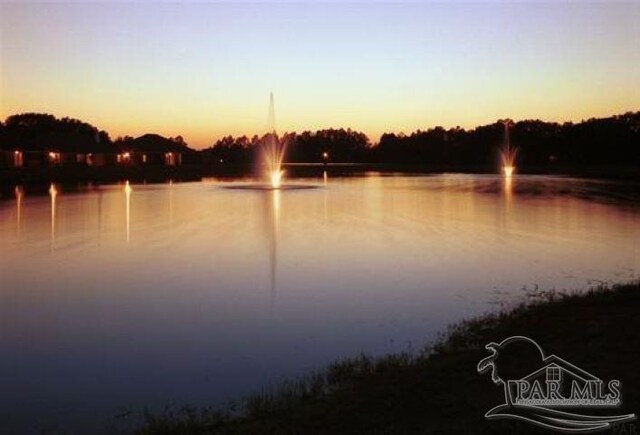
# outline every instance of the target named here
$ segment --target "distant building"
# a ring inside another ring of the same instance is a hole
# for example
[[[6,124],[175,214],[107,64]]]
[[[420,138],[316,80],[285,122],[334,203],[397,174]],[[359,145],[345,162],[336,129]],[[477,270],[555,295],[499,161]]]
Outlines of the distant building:
[[[0,150],[0,167],[16,168],[20,168],[24,166],[24,152],[16,149],[17,150]]]
[[[195,153],[183,143],[155,134],[147,134],[129,141],[118,150],[118,163],[124,165],[151,165],[172,167],[181,166],[184,153]]]
[[[168,138],[155,134],[146,134],[137,138],[126,137],[113,142],[109,138],[107,133],[81,121],[67,118],[57,119],[51,114],[26,113],[8,117],[5,122],[0,123],[0,168],[8,168],[18,170],[29,168],[69,168],[115,166],[137,166],[141,165],[175,167],[182,165],[184,155],[190,155],[186,162],[197,161],[199,154],[187,146],[182,137]]]

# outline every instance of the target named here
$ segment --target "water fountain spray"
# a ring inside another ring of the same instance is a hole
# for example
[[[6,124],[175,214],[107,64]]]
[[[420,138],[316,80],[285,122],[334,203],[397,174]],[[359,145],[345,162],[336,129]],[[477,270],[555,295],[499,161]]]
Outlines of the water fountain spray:
[[[285,144],[280,142],[277,136],[275,125],[275,109],[273,92],[271,92],[268,119],[268,131],[263,148],[264,160],[267,167],[267,173],[272,189],[279,189],[281,185],[284,173],[282,169],[282,165],[285,151]]]
[[[515,170],[515,161],[517,152],[517,148],[511,146],[510,142],[509,133],[509,121],[507,120],[503,122],[504,128],[504,137],[503,142],[502,149],[500,153],[502,166],[502,170],[503,174],[506,178],[510,178],[513,174]]]

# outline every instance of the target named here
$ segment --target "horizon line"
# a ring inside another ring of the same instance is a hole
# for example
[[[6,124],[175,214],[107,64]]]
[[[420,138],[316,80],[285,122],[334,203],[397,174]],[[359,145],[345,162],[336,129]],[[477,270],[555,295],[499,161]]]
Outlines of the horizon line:
[[[424,132],[438,128],[441,128],[447,131],[455,129],[461,129],[465,131],[472,131],[479,128],[497,124],[506,120],[516,123],[530,121],[537,121],[562,125],[567,124],[577,124],[593,120],[613,118],[626,115],[640,114],[640,108],[633,110],[632,109],[603,116],[597,116],[583,117],[579,120],[574,119],[564,120],[555,120],[543,119],[539,117],[535,118],[524,118],[516,119],[509,117],[498,118],[492,122],[477,124],[472,127],[466,127],[459,125],[454,126],[434,125],[426,127],[419,127],[407,133],[405,130],[385,131],[380,133],[375,141],[365,131],[349,127],[326,127],[311,129],[307,128],[291,130],[285,130],[281,133],[274,129],[275,133],[280,135],[292,134],[300,134],[306,132],[316,132],[326,130],[342,130],[356,132],[364,134],[367,138],[372,146],[378,144],[383,135],[408,136],[418,132]],[[167,136],[153,131],[148,130],[137,135],[127,134],[120,134],[112,137],[110,132],[106,129],[100,127],[92,122],[71,116],[59,116],[53,113],[37,111],[23,111],[6,116],[0,122],[1,124],[5,124],[8,118],[15,116],[30,114],[50,115],[59,120],[65,119],[76,120],[91,125],[100,131],[104,131],[108,134],[111,141],[126,137],[138,138],[150,134],[161,136],[166,138],[185,137],[180,133]],[[197,150],[201,150],[215,146],[216,142],[224,138],[229,137],[235,138],[244,137],[251,138],[255,136],[261,137],[270,133],[267,131],[262,133],[222,134],[213,138],[208,145],[200,146],[194,146],[185,141],[190,148]]]

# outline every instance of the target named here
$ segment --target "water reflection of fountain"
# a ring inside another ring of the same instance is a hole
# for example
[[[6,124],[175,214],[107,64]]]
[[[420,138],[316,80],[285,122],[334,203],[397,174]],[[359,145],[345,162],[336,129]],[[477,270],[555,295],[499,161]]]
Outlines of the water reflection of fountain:
[[[127,180],[124,188],[125,198],[126,232],[126,240],[128,244],[130,241],[130,208],[131,196],[132,188]]]
[[[97,202],[97,226],[98,233],[97,243],[99,247],[102,241],[103,227],[103,193],[102,189],[98,189]]]
[[[511,205],[513,198],[513,184],[514,182],[513,177],[509,176],[505,176],[503,180],[503,189],[505,200],[507,207]]]
[[[265,192],[265,216],[268,216],[266,223],[268,227],[267,232],[269,235],[269,255],[270,277],[270,306],[272,310],[275,305],[277,290],[277,276],[278,254],[278,248],[279,226],[281,202],[281,192],[276,188],[269,192]]]
[[[16,186],[14,190],[15,195],[16,199],[16,232],[18,236],[20,235],[21,227],[22,202],[23,197],[24,193],[22,186]]]
[[[509,131],[509,120],[503,122],[504,126],[504,135],[502,148],[500,154],[501,158],[502,172],[506,178],[510,178],[513,174],[515,170],[515,163],[517,151],[517,148],[511,146],[510,142]]]
[[[169,193],[168,191],[169,196],[168,201],[169,199],[169,225],[172,226],[173,222],[173,182],[171,178],[169,181]]]
[[[504,176],[501,180],[501,191],[504,199],[499,209],[500,210],[497,222],[499,230],[500,236],[506,239],[512,235],[511,231],[514,214],[513,200],[514,196],[514,185],[516,181],[516,177],[508,176]]]
[[[58,194],[58,190],[55,184],[51,182],[49,190],[51,211],[50,220],[51,225],[50,228],[50,247],[52,253],[54,250],[55,235],[56,217],[56,199]]]
[[[323,224],[325,224],[326,226],[327,220],[327,189],[326,189],[328,182],[328,175],[327,170],[323,171],[323,184],[325,188],[323,194]]]

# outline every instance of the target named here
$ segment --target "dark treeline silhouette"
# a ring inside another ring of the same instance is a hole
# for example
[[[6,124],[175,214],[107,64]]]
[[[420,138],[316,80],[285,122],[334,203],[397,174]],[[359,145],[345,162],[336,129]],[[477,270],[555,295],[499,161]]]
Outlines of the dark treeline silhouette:
[[[327,129],[314,132],[306,131],[300,134],[294,133],[286,133],[282,136],[275,139],[286,145],[286,161],[293,163],[305,163],[323,161],[325,152],[332,162],[370,162],[372,149],[368,138],[364,133],[353,131],[349,129]],[[212,147],[202,150],[203,158],[207,162],[251,164],[256,161],[262,151],[262,147],[267,141],[269,134],[260,137],[256,135],[250,139],[246,136],[237,137],[227,136],[217,141]]]
[[[292,144],[286,156],[295,162],[314,161],[319,161],[326,152],[328,158],[335,162],[361,162],[370,160],[371,145],[368,137],[363,133],[346,129],[327,129],[314,132],[306,131],[300,134],[291,133],[284,137],[285,142]]]
[[[212,147],[202,150],[202,157],[205,163],[222,163],[250,165],[258,155],[260,148],[267,140],[267,135],[260,137],[255,135],[250,139],[246,136],[236,137],[226,136],[216,141]]]
[[[419,130],[408,135],[384,133],[377,144],[372,144],[364,133],[347,129],[326,129],[313,132],[286,133],[276,139],[287,145],[285,160],[291,163],[316,163],[326,161],[332,163],[366,163],[435,168],[462,168],[495,169],[499,149],[504,139],[504,123],[509,122],[510,143],[518,148],[517,164],[521,169],[532,168],[600,166],[627,166],[640,164],[640,112],[631,112],[620,115],[583,121],[576,123],[560,123],[531,120],[518,121],[502,120],[472,129],[435,127],[427,130]],[[9,154],[14,148],[30,152],[53,150],[64,153],[119,153],[131,151],[137,153],[181,153],[188,163],[221,166],[232,164],[244,166],[256,162],[267,136],[239,137],[226,136],[218,140],[210,147],[199,152],[190,149],[181,136],[170,138],[149,134],[136,138],[126,136],[111,140],[108,133],[81,121],[68,118],[58,119],[48,114],[27,113],[8,117],[0,126],[0,148]]]
[[[623,165],[640,164],[640,111],[606,118],[591,119],[577,123],[560,123],[531,120],[518,121],[500,120],[493,124],[478,127],[471,130],[465,130],[458,127],[449,129],[437,127],[424,131],[417,131],[409,135],[383,134],[378,145],[371,150],[374,161],[403,164],[495,167],[499,149],[504,139],[504,122],[509,122],[510,143],[518,149],[518,163],[524,166],[537,167],[553,165],[573,166],[590,165]]]
[[[189,146],[181,136],[168,138],[155,134],[147,134],[137,138],[129,136],[120,137],[112,141],[108,133],[90,124],[79,120],[66,117],[59,119],[50,114],[34,113],[26,113],[9,116],[5,121],[0,123],[0,147],[8,149],[18,148],[23,150],[44,151],[54,149],[63,152],[82,152],[117,151],[128,148],[138,148],[145,151],[151,151],[158,148],[182,151]]]
[[[93,152],[105,151],[112,142],[107,132],[101,130],[89,124],[76,119],[64,118],[58,119],[51,114],[29,113],[8,116],[4,123],[0,123],[0,146],[4,149],[18,148],[27,151],[46,151],[50,149],[54,149],[64,152]]]
[[[640,164],[640,111],[611,117],[587,120],[577,123],[560,123],[529,120],[514,122],[510,120],[499,120],[495,123],[468,130],[459,127],[447,129],[436,127],[423,131],[419,130],[409,135],[389,133],[383,134],[378,144],[371,144],[366,135],[356,131],[340,129],[330,129],[313,132],[287,133],[278,139],[287,144],[286,161],[292,163],[321,162],[325,152],[331,162],[374,163],[415,166],[495,168],[499,149],[504,140],[504,122],[509,123],[510,143],[518,148],[518,163],[526,167],[571,166],[631,165]],[[202,151],[205,160],[215,162],[249,163],[254,161],[266,136],[249,138],[227,136],[217,141],[213,146]]]

